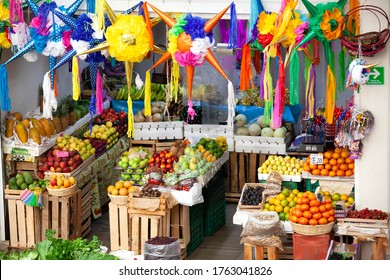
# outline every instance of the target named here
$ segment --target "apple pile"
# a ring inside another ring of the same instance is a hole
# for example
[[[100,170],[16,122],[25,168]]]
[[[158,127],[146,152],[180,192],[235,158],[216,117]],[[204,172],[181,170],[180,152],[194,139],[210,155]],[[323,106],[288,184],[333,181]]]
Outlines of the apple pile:
[[[85,138],[98,139],[106,141],[106,149],[108,149],[114,145],[118,140],[119,136],[119,132],[114,128],[112,122],[106,122],[105,124],[97,125],[98,124],[93,125],[91,133],[89,129],[83,135]]]
[[[55,189],[63,189],[71,187],[76,183],[75,178],[73,177],[66,178],[65,176],[61,174],[57,175],[58,174],[52,174],[50,177],[49,183],[47,186],[48,188]]]
[[[116,167],[121,170],[121,178],[125,180],[129,180],[131,182],[136,185],[141,185],[144,183],[144,179],[146,172],[146,167],[147,169],[149,159],[151,156],[148,150],[142,148],[143,147],[133,148],[132,147],[129,151],[125,151],[122,155]]]
[[[177,157],[167,150],[165,150],[158,153],[157,152],[152,155],[148,162],[148,166],[151,167],[155,166],[162,170],[164,174],[165,173],[169,172],[173,173],[174,171],[173,166],[176,161],[177,161]]]
[[[210,170],[212,166],[212,162],[207,162],[202,153],[193,148],[187,146],[184,151],[184,155],[181,155],[178,162],[174,164],[174,171],[179,174],[191,174],[196,177],[197,176],[201,176],[205,174]]]
[[[113,108],[108,108],[110,109],[104,109],[101,115],[99,116],[95,119],[95,123],[99,125],[104,124],[108,123],[106,122],[111,122],[116,130],[119,134],[119,138],[120,137],[126,134],[127,130],[127,113],[123,111],[117,112],[115,112]]]
[[[93,147],[88,139],[83,140],[73,136],[67,135],[65,133],[65,135],[57,137],[56,141],[56,145],[53,147],[53,151],[56,150],[66,151],[70,152],[74,151],[78,151],[82,159],[85,160],[95,153],[96,149]]]
[[[69,151],[63,151],[56,149],[52,149],[47,152],[46,156],[42,156],[40,159],[40,163],[38,166],[38,175],[40,178],[44,177],[44,172],[49,172],[47,171],[58,173],[70,173],[80,166],[84,162],[81,156],[77,150]]]

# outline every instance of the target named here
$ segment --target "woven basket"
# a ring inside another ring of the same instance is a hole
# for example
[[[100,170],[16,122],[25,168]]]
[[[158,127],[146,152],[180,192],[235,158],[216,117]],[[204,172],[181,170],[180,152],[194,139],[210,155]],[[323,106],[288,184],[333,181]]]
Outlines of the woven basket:
[[[312,236],[326,234],[331,232],[333,228],[334,222],[329,223],[324,225],[314,225],[316,226],[308,225],[303,225],[291,222],[290,221],[293,231],[296,233],[308,236]]]
[[[115,195],[108,194],[109,197],[112,203],[119,205],[126,205],[128,201],[128,196],[122,196],[118,195],[114,196]]]
[[[76,190],[77,183],[76,183],[68,188],[61,189],[57,189],[49,188],[49,184],[51,183],[48,183],[46,188],[49,194],[49,195],[61,197],[59,196],[68,196],[73,194]]]

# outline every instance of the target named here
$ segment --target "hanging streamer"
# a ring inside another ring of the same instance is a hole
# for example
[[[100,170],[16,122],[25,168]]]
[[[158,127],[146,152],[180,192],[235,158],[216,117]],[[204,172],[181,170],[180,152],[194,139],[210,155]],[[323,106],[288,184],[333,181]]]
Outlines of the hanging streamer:
[[[350,35],[355,36],[360,34],[360,13],[354,13],[350,15],[349,15],[346,27]],[[356,8],[359,6],[360,6],[359,0],[350,0],[349,10],[351,11],[351,10]]]
[[[50,77],[50,73],[48,71],[44,76],[42,84],[43,96],[43,117],[51,119],[52,117],[52,111],[57,109],[57,100],[55,96],[54,91],[51,87]]]
[[[144,115],[147,116],[151,116],[151,82],[150,71],[149,69],[146,73],[144,89],[145,96],[144,101]]]
[[[260,13],[265,10],[260,0],[251,0],[251,6],[249,23],[248,34],[249,41],[255,40],[257,38],[253,38],[253,36],[251,30],[253,29],[256,22]]]
[[[235,3],[233,2],[230,7],[230,30],[228,46],[229,49],[233,49],[237,48],[238,34],[238,26],[236,10]]]
[[[96,83],[96,110],[98,115],[102,114],[103,110],[103,80],[101,76],[100,71],[97,72]]]
[[[334,75],[330,66],[328,65],[327,69],[326,96],[326,120],[328,124],[333,124],[333,118],[335,106],[336,96],[336,83]]]
[[[175,102],[177,102],[179,88],[180,70],[179,64],[177,62],[173,61],[173,63],[171,73],[171,82],[170,80],[171,86],[171,98],[175,97]]]
[[[143,5],[144,16],[146,24],[146,27],[149,34],[149,38],[150,48],[153,49],[154,45],[152,29],[152,26],[150,20],[148,9],[146,5],[147,5],[146,1]]]
[[[272,91],[273,87],[272,82],[272,77],[270,73],[270,58],[269,54],[267,54],[266,65],[266,67],[264,75],[264,82],[263,80],[264,86],[264,98],[265,102],[264,113],[264,123],[266,124],[270,124],[271,119],[271,115],[273,104],[273,96]]]
[[[9,96],[8,79],[8,74],[5,65],[1,65],[0,68],[0,93],[1,109],[2,111],[6,111],[11,110],[11,104]]]
[[[345,57],[346,51],[344,46],[342,46],[338,56],[339,72],[338,78],[337,81],[337,86],[338,92],[340,92],[344,91],[345,87],[345,70],[346,72],[345,65]]]
[[[273,113],[272,122],[271,127],[274,129],[279,128],[282,124],[282,115],[284,110],[285,98],[285,74],[284,63],[281,56],[279,48],[278,48],[277,52],[278,56],[278,78],[275,91],[275,95]]]
[[[234,88],[233,84],[229,79],[228,82],[228,113],[227,126],[233,127],[234,125],[235,107],[236,106],[235,99]]]
[[[105,22],[105,18],[104,13],[105,15],[104,5],[106,1],[107,0],[96,0],[95,8],[95,12],[97,19],[97,26],[99,30],[104,30]]]
[[[300,67],[298,51],[295,48],[292,52],[290,60],[290,104],[293,105],[299,104],[299,79]]]
[[[77,56],[73,56],[72,61],[72,80],[73,94],[73,98],[76,102],[79,99],[80,95],[80,76],[78,64],[78,60]]]
[[[86,1],[87,3],[87,12],[91,14],[95,14],[95,6],[96,0],[88,0]]]
[[[241,70],[240,77],[240,90],[243,91],[249,89],[249,87],[254,88],[251,66],[251,54],[250,45],[246,43],[243,47],[242,52]]]

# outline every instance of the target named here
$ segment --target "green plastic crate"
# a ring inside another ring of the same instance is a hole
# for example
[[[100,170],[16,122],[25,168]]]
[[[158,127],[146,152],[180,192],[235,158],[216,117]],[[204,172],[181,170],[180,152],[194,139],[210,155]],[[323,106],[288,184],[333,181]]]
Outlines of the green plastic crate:
[[[224,197],[220,201],[213,204],[208,207],[205,207],[204,212],[204,235],[206,236],[210,236],[212,235],[226,223],[226,202]]]
[[[283,181],[282,182],[282,189],[285,188],[287,188],[291,190],[298,189],[300,191],[304,191],[305,189],[305,188],[302,182]],[[266,183],[266,180],[260,180],[260,183]]]
[[[311,183],[311,179],[305,179],[304,182],[305,180],[304,186],[305,184],[305,190],[308,191],[315,192],[315,191],[320,185],[320,184],[319,180],[318,180],[313,183]]]
[[[227,175],[226,171],[222,168],[217,173],[202,190],[202,194],[204,199],[204,203],[205,207],[212,205],[218,202],[222,199],[225,198],[225,189],[227,181]]]
[[[190,255],[199,245],[203,243],[204,239],[204,232],[203,234],[204,228],[203,230],[204,225],[203,221],[204,205],[203,203],[189,207],[190,211],[190,241],[187,246],[187,255]]]

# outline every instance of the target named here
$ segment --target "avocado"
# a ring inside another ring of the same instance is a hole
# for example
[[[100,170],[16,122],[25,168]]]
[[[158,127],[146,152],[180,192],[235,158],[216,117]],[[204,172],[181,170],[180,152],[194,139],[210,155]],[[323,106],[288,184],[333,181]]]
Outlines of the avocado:
[[[23,176],[22,178],[18,178],[16,181],[17,186],[21,187],[22,184],[25,183]]]
[[[26,171],[24,172],[23,173],[24,180],[27,185],[32,184],[34,180],[32,176],[29,172]]]
[[[20,187],[21,190],[24,190],[29,187],[28,186],[26,183],[23,183]]]

